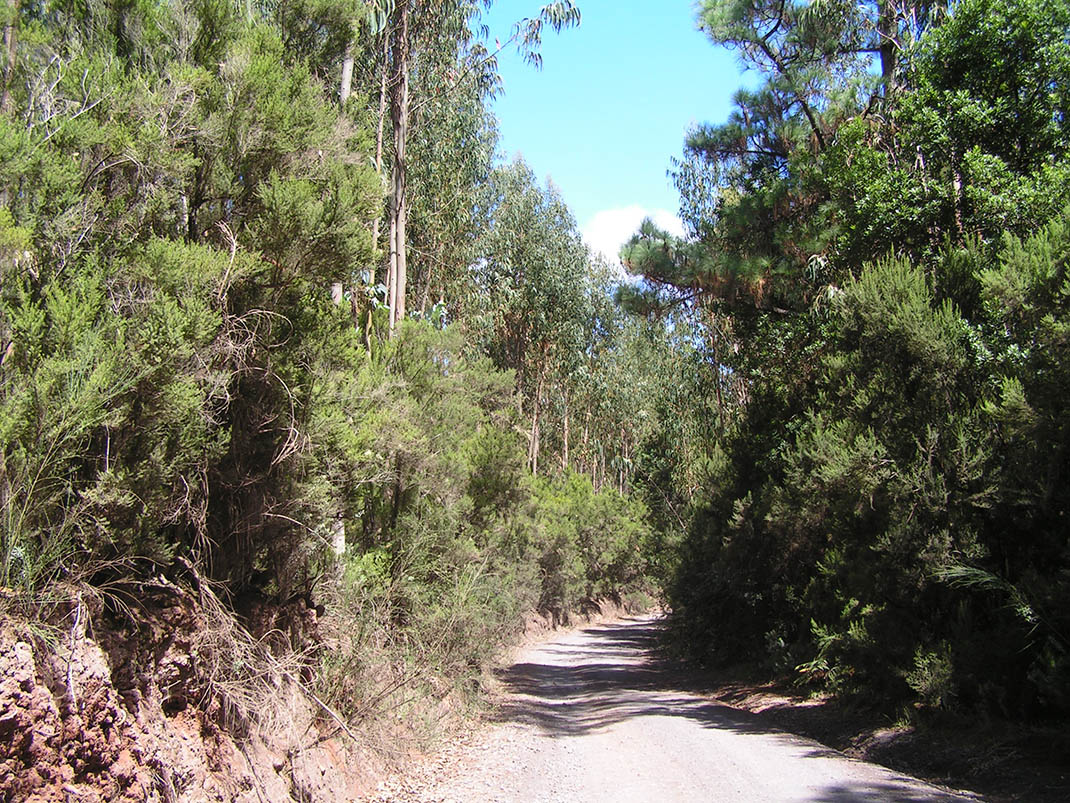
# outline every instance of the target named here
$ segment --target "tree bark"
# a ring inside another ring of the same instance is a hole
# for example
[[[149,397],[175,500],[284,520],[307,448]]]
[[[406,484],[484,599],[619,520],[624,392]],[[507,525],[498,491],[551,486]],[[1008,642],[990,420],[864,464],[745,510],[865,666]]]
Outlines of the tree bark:
[[[397,284],[396,280],[397,272],[397,254],[396,219],[394,209],[394,200],[391,196],[391,214],[389,238],[389,245],[390,249],[386,283],[387,293],[387,301],[389,316],[389,329],[392,337],[395,319]]]
[[[567,470],[570,464],[569,457],[569,412],[568,395],[566,391],[564,398],[563,438],[562,470]]]
[[[426,315],[427,307],[429,303],[432,278],[433,274],[431,261],[428,259],[428,266],[423,289],[420,295],[419,315],[423,319]]]
[[[389,105],[388,86],[390,43],[391,36],[385,30],[382,34],[382,49],[380,71],[379,106],[376,135],[375,164],[376,174],[379,178],[381,188],[385,185],[383,178],[383,164],[385,123]],[[364,310],[354,307],[354,320],[356,326],[359,316],[363,315],[364,345],[370,352],[374,305],[371,295],[365,297]],[[376,252],[379,247],[382,212],[381,208],[372,221],[372,245]],[[370,283],[375,286],[375,278],[378,268],[374,268]],[[384,279],[384,286],[391,287],[388,268],[388,274]],[[387,249],[392,253],[393,247],[392,239]],[[358,297],[354,291],[353,298]]]
[[[405,316],[405,300],[407,269],[406,241],[407,237],[407,176],[406,151],[410,112],[409,97],[409,2],[401,2],[397,10],[397,19],[394,31],[393,58],[394,68],[391,111],[394,143],[393,190],[391,209],[391,226],[392,244],[391,257],[393,280],[391,285],[390,324],[391,332]]]
[[[382,60],[380,76],[379,101],[379,111],[377,121],[375,161],[375,168],[381,182],[385,185],[382,178],[385,122],[389,106],[388,87],[390,36],[384,32],[382,36]],[[381,214],[373,222],[373,245],[378,248],[381,220]]]
[[[878,45],[885,96],[886,98],[895,90],[895,72],[897,64],[897,53],[899,44],[895,13],[891,0],[881,0],[878,4]]]
[[[354,47],[351,40],[346,48],[342,63],[341,80],[339,92],[340,105],[344,106],[352,93],[352,81],[354,66]]]
[[[532,411],[532,424],[529,443],[529,464],[532,474],[537,474],[539,451],[540,429],[541,399],[545,371],[540,365]]]
[[[587,468],[590,464],[588,447],[589,441],[589,431],[591,415],[591,409],[588,404],[586,410],[581,445],[581,452],[580,465],[579,469],[581,473],[585,473]]]
[[[8,10],[8,17],[3,30],[3,83],[0,92],[0,113],[7,115],[12,113],[11,85],[13,81],[17,55],[17,26],[20,7],[19,0],[7,0]]]

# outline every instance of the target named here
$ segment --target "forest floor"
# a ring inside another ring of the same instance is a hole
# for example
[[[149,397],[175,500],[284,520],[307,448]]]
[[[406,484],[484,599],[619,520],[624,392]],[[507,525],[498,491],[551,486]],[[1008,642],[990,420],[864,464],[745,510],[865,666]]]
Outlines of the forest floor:
[[[659,656],[657,649],[661,627],[656,617],[635,617],[585,626],[523,649],[497,675],[498,695],[485,727],[467,732],[412,770],[383,782],[372,801],[545,801],[655,800],[850,801],[1066,800],[1068,787],[1049,744],[1046,759],[1042,735],[996,734],[992,729],[889,728],[835,702],[800,697],[791,687],[751,682],[690,670]],[[873,759],[892,766],[894,771],[875,765]]]

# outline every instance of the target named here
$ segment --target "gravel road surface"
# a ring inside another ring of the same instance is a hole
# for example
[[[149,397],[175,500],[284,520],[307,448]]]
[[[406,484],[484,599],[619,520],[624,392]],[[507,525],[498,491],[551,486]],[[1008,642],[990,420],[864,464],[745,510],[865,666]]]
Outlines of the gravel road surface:
[[[494,725],[463,736],[414,772],[385,783],[374,801],[554,803],[689,801],[715,802],[816,801],[822,802],[887,801],[898,803],[979,800],[964,794],[942,790],[878,766],[850,759],[813,741],[760,725],[754,716],[683,690],[686,685],[650,656],[659,623],[649,616],[590,626],[523,652],[500,676],[506,691]]]

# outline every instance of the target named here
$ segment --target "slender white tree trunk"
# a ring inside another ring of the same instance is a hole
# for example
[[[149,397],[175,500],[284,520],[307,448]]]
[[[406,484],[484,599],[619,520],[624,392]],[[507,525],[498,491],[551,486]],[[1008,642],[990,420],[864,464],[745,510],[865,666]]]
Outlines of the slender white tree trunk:
[[[0,89],[0,113],[10,114],[12,102],[11,97],[11,87],[14,77],[17,53],[17,25],[20,6],[18,0],[6,0],[8,18],[3,28],[3,54],[2,89]]]
[[[391,331],[405,317],[405,300],[407,273],[407,252],[406,248],[407,232],[407,176],[406,151],[410,112],[409,101],[409,9],[407,1],[398,6],[398,17],[394,32],[393,59],[394,63],[392,117],[394,144],[393,189],[391,211],[391,256],[392,280],[390,284],[390,321]]]
[[[563,442],[562,465],[563,470],[567,470],[570,464],[569,453],[569,437],[570,433],[569,422],[569,410],[568,395],[566,392],[564,400],[563,437]]]
[[[394,331],[397,289],[397,241],[396,232],[397,226],[394,196],[391,196],[391,207],[389,241],[390,250],[386,284],[387,290],[387,300],[389,315],[389,330]]]
[[[540,431],[541,397],[543,388],[544,376],[544,369],[540,365],[532,411],[532,423],[529,444],[529,463],[532,474],[537,474],[538,466]]]
[[[354,48],[352,40],[347,46],[343,59],[339,95],[340,103],[343,107],[351,95],[352,89],[352,82],[354,66]]]
[[[589,446],[589,433],[591,414],[590,406],[588,405],[585,410],[585,414],[583,430],[581,438],[581,454],[579,459],[578,470],[582,473],[586,473],[590,465]]]

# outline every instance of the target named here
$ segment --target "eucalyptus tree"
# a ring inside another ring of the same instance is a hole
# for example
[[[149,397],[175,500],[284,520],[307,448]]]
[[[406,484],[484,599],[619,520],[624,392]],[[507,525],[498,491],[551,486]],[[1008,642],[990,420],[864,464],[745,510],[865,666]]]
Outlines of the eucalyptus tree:
[[[492,168],[496,138],[495,123],[475,89],[460,89],[448,98],[432,98],[421,110],[421,123],[413,132],[410,143],[412,156],[409,179],[411,189],[409,250],[411,255],[408,282],[415,315],[426,318],[437,305],[455,315],[463,305],[464,297],[469,291],[468,267],[476,257],[476,243],[481,229],[487,222],[479,203],[479,193],[488,180]]]
[[[489,6],[489,2],[470,0],[406,0],[395,3],[385,35],[390,43],[384,47],[389,59],[387,87],[389,92],[389,118],[392,137],[390,200],[387,211],[389,254],[386,282],[391,330],[405,315],[408,280],[409,170],[408,147],[415,114],[432,99],[449,96],[471,82],[484,94],[495,88],[495,55],[504,46],[515,45],[528,60],[537,65],[543,27],[548,25],[556,31],[579,24],[581,15],[572,0],[557,0],[542,7],[535,16],[518,21],[509,40],[492,54],[474,33],[470,24],[477,17],[480,6]],[[441,65],[448,62],[450,72],[446,81],[428,88],[431,94],[422,97],[412,92],[411,79],[414,71],[425,65]]]
[[[495,170],[486,194],[490,223],[479,245],[481,258],[476,265],[476,289],[470,323],[500,367],[514,369],[530,422],[528,459],[531,470],[538,471],[542,423],[549,381],[555,369],[574,367],[584,346],[584,327],[592,316],[588,254],[569,210],[553,186],[540,187],[527,165],[518,159]]]
[[[3,27],[2,50],[0,54],[2,61],[2,71],[0,75],[0,113],[9,113],[11,109],[11,99],[10,84],[14,74],[17,54],[18,18],[20,7],[18,0],[6,0],[3,11]]]
[[[588,593],[614,593],[639,580],[642,507],[577,483],[560,495],[526,478],[523,429],[515,401],[517,374],[495,368],[463,335],[477,331],[473,293],[455,292],[464,320],[446,329],[411,320],[370,359],[347,315],[328,300],[325,287],[374,271],[383,193],[379,173],[392,157],[376,133],[377,78],[373,64],[399,33],[377,35],[366,3],[328,0],[21,4],[18,20],[5,14],[7,56],[0,126],[0,555],[3,612],[44,605],[49,619],[70,595],[103,600],[89,615],[110,618],[122,600],[104,589],[153,587],[191,600],[218,592],[225,608],[270,599],[287,606],[299,596],[329,605],[339,640],[292,631],[303,667],[303,685],[333,709],[363,719],[392,695],[352,681],[391,666],[390,688],[408,693],[442,671],[467,676],[558,579],[539,570],[560,550],[569,576],[586,580]],[[412,2],[410,132],[411,240],[445,267],[413,273],[421,297],[485,283],[489,343],[522,343],[517,368],[533,419],[529,458],[537,469],[541,426],[557,377],[569,382],[592,337],[587,253],[561,199],[518,167],[497,200],[477,197],[493,145],[478,59],[462,12],[449,17],[455,27],[422,32],[416,12],[434,4]],[[472,216],[487,214],[492,223],[485,260],[466,257]],[[355,73],[351,96],[340,104],[348,51]],[[349,539],[344,556],[337,553],[337,534]]]

